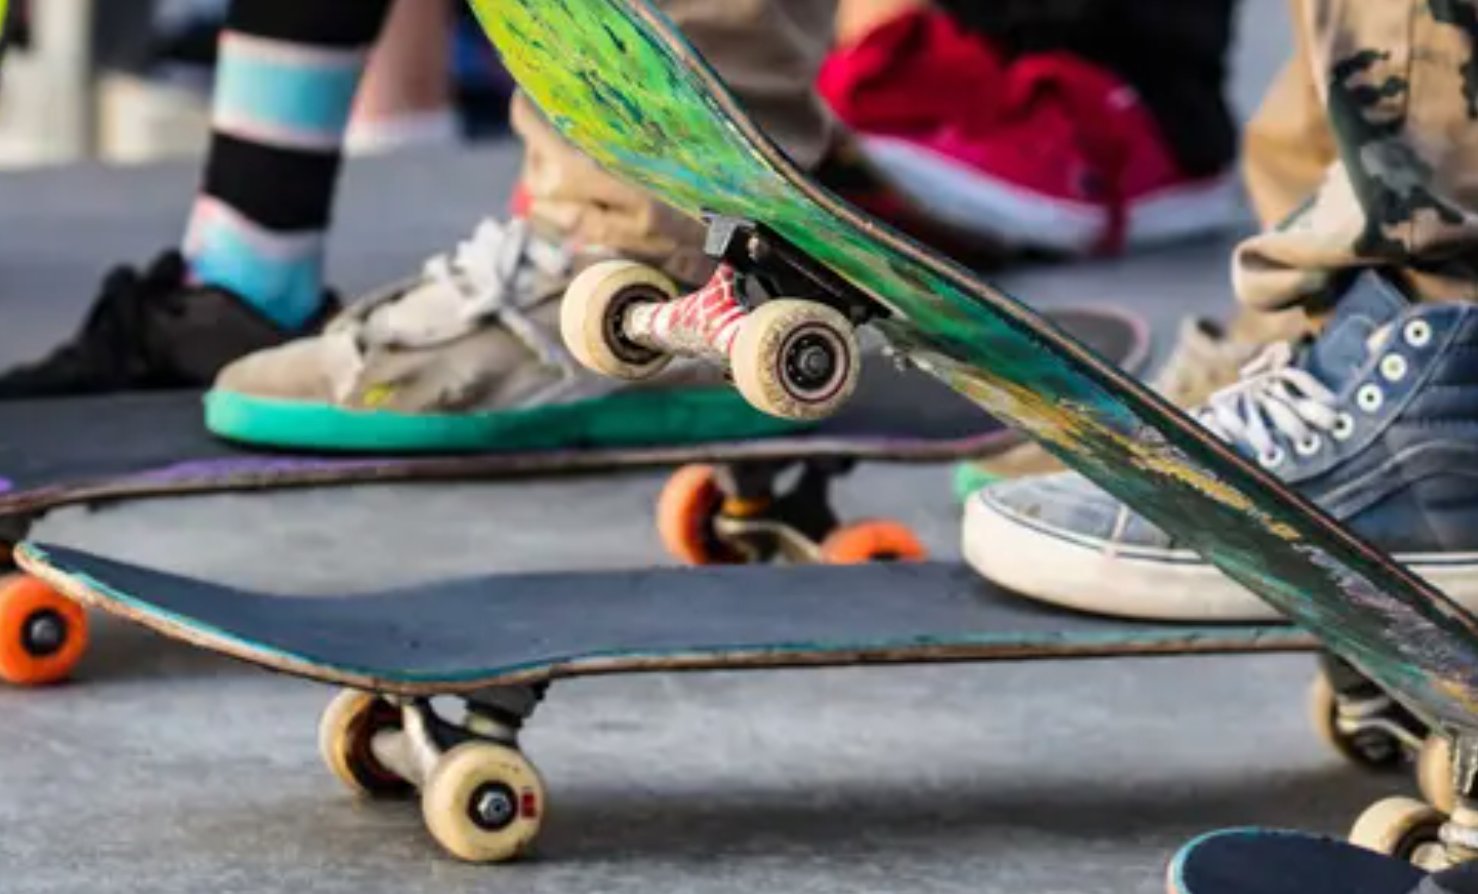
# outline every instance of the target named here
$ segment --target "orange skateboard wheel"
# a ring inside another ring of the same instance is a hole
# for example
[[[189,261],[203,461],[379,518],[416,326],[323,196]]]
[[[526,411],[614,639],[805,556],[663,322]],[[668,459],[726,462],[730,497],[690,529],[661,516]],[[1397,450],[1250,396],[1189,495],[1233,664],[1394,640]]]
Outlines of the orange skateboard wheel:
[[[831,564],[859,564],[888,561],[922,561],[928,558],[927,550],[909,528],[901,523],[889,520],[870,520],[840,527],[827,536],[821,546],[822,561]]]
[[[88,627],[86,613],[78,604],[63,596],[43,581],[28,575],[18,574],[0,581],[0,679],[19,685],[41,685],[56,682],[67,677],[85,652],[88,641]]]
[[[713,529],[713,522],[722,508],[725,497],[717,482],[717,471],[709,465],[689,465],[681,468],[670,477],[658,498],[656,517],[659,536],[668,554],[687,564],[696,566],[733,563],[739,559],[717,539]]]

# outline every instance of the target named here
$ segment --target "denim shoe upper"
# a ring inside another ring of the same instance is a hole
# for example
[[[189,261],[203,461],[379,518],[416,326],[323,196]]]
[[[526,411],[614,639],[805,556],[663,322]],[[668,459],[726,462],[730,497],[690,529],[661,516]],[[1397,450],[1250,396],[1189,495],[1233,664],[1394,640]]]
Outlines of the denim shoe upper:
[[[1277,344],[1248,366],[1238,383],[1217,393],[1191,415],[1216,435],[1304,494],[1369,541],[1394,554],[1478,550],[1478,307],[1454,303],[1413,305],[1378,273],[1364,273],[1350,287],[1320,336],[1301,345]],[[1161,531],[1084,478],[1071,473],[989,487],[980,495],[988,504],[1026,524],[1061,537],[1114,545],[1115,549],[1163,551],[1179,548],[1175,537]]]

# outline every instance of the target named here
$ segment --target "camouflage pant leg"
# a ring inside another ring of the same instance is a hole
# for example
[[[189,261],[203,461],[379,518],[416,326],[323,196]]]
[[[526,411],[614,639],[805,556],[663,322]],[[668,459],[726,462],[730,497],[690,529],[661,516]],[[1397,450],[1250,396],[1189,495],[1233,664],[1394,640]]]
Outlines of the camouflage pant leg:
[[[1337,153],[1310,196],[1279,223],[1240,245],[1234,257],[1234,281],[1240,298],[1261,311],[1301,306],[1317,313],[1336,278],[1355,267],[1387,266],[1405,280],[1412,294],[1434,299],[1478,299],[1478,60],[1473,56],[1478,35],[1478,0],[1297,0],[1296,11],[1308,36],[1307,53],[1313,87],[1324,108]]]
[[[1298,13],[1300,0],[1290,0],[1295,28],[1294,53],[1275,78],[1243,132],[1241,157],[1244,181],[1259,223],[1265,228],[1272,227],[1296,209],[1314,191],[1336,154],[1323,106],[1313,82],[1309,36]],[[1229,325],[1229,336],[1243,343],[1268,343],[1297,337],[1307,330],[1310,324],[1302,308],[1271,311],[1243,303]]]

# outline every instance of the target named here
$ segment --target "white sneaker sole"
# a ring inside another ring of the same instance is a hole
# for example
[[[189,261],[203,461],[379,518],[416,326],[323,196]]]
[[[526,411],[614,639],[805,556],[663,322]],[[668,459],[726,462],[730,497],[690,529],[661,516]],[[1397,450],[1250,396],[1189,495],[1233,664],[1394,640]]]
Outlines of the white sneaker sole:
[[[1074,254],[1090,252],[1104,235],[1105,214],[1099,205],[1050,199],[1002,180],[993,179],[957,161],[897,138],[872,136],[861,138],[862,151],[900,192],[949,224],[1014,247],[1031,248]],[[1135,202],[1128,210],[1124,244],[1129,247],[1143,247],[1222,229],[1241,219],[1241,187],[1235,173],[1231,173],[1154,193]]]
[[[1113,551],[1090,539],[1075,540],[1064,534],[1047,532],[1001,512],[974,495],[966,503],[961,547],[968,563],[990,581],[1019,594],[1075,610],[1104,615],[1160,621],[1255,622],[1278,620],[1283,617],[1266,603],[1190,551],[1141,549]],[[1469,611],[1478,610],[1478,553],[1397,556],[1398,560]]]

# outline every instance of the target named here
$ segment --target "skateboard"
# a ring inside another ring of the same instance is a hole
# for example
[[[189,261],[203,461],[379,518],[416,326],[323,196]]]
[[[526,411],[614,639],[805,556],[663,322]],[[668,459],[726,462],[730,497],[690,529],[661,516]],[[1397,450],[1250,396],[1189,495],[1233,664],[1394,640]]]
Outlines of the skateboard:
[[[1429,873],[1404,859],[1397,859],[1361,846],[1321,836],[1278,830],[1247,828],[1214,832],[1200,837],[1183,847],[1170,862],[1166,874],[1166,894],[1412,894]]]
[[[1033,603],[991,587],[965,565],[935,562],[787,567],[764,565],[486,576],[337,598],[264,595],[156,571],[65,548],[27,543],[16,554],[27,571],[78,602],[114,613],[176,638],[275,670],[345,687],[320,718],[320,751],[331,772],[352,790],[365,795],[408,795],[419,787],[424,818],[433,837],[454,856],[485,863],[513,858],[530,846],[548,809],[539,773],[518,748],[518,731],[555,680],[601,674],[967,661],[1004,661],[1308,650],[1314,638],[1288,624],[1179,626],[1100,618]],[[454,721],[431,707],[431,697],[459,695],[467,707],[466,719]]]
[[[722,262],[719,277],[741,276],[761,290],[716,288],[682,296],[648,268],[599,266],[565,297],[564,336],[583,361],[615,375],[644,376],[675,352],[705,356],[729,368],[740,391],[761,410],[792,419],[816,419],[841,410],[858,388],[857,327],[868,326],[885,336],[898,362],[929,373],[1011,425],[1184,541],[1312,634],[1429,728],[1455,741],[1453,767],[1478,766],[1478,620],[1222,444],[1169,404],[1001,290],[853,209],[804,177],[741,111],[718,77],[665,18],[644,0],[473,0],[474,7],[510,72],[553,125],[597,162],[709,224],[708,252]],[[482,859],[504,858],[523,845],[500,836],[514,822],[544,812],[536,775],[509,749],[460,758],[455,746],[434,760],[421,745],[380,746],[360,744],[386,770],[426,771],[422,804],[428,817],[451,818],[436,834],[450,849]],[[525,623],[505,613],[480,630],[459,606],[437,617],[418,604],[412,644],[434,616],[467,636],[504,635],[534,642],[583,619],[572,613]],[[461,736],[505,740],[520,703],[517,688],[480,693]],[[368,693],[347,698],[325,718],[325,728],[351,731],[393,723]],[[45,580],[78,598],[133,589],[107,578],[129,572],[107,565],[87,578],[53,571]],[[1442,827],[1442,838],[1457,842],[1478,832],[1467,805],[1478,788],[1469,772],[1452,776],[1457,806]],[[782,649],[732,650],[738,626],[714,633],[726,653],[766,666],[794,653]],[[137,593],[135,599],[96,598],[91,604],[142,621],[159,593]],[[209,631],[178,604],[156,616],[162,625],[206,643]],[[644,619],[651,624],[700,623],[711,606],[686,603]],[[399,721],[413,730],[402,743],[457,740],[414,712]],[[800,631],[811,617],[803,604],[774,607],[772,622]],[[797,577],[805,594],[843,593],[850,618],[856,588]],[[915,588],[899,585],[886,594],[911,620],[920,617]],[[45,552],[17,554],[29,571],[45,575]],[[241,655],[245,643],[219,631],[211,644]],[[750,600],[741,618],[726,615],[718,624],[765,616]],[[397,690],[366,672],[361,685]],[[763,586],[745,585],[746,601],[766,592]],[[773,569],[779,575],[839,569]],[[434,650],[415,648],[415,667]],[[605,648],[586,667],[611,659]],[[483,832],[498,841],[482,851]]]
[[[440,455],[365,456],[269,452],[216,439],[203,426],[200,394],[181,392],[0,403],[0,572],[10,565],[5,557],[36,519],[55,508],[199,493],[350,485],[368,482],[462,480],[693,464],[677,470],[663,491],[656,510],[663,541],[675,557],[689,561],[854,561],[875,557],[919,557],[924,549],[909,530],[885,519],[845,524],[833,510],[830,495],[835,480],[863,461],[930,463],[987,456],[1020,443],[1020,436],[926,376],[897,376],[881,362],[870,363],[854,404],[837,416],[806,425],[771,426],[772,434],[750,440],[651,445],[569,445],[556,448]],[[13,578],[0,589],[0,680],[30,684],[52,682],[66,675],[85,648],[86,619],[32,582]],[[1107,307],[1055,310],[1048,315],[1110,360],[1138,370],[1147,359],[1149,340],[1146,324],[1128,312]],[[71,618],[67,626],[25,620],[40,610],[46,618]],[[744,517],[728,519],[725,507],[744,507]]]
[[[1320,640],[1394,704],[1454,746],[1448,798],[1455,806],[1441,834],[1446,842],[1478,842],[1478,749],[1478,620],[1218,440],[1158,396],[1113,368],[999,288],[860,212],[809,179],[746,115],[713,69],[649,0],[471,0],[481,22],[521,89],[568,140],[612,173],[653,193],[708,227],[707,251],[724,265],[718,273],[759,287],[678,294],[650,270],[629,265],[593,267],[567,293],[561,330],[580,361],[611,376],[641,377],[676,355],[702,357],[728,368],[739,391],[756,407],[784,418],[815,418],[843,407],[856,383],[857,328],[880,331],[901,361],[936,376],[1168,531]],[[1358,705],[1340,705],[1339,718],[1385,723]]]

